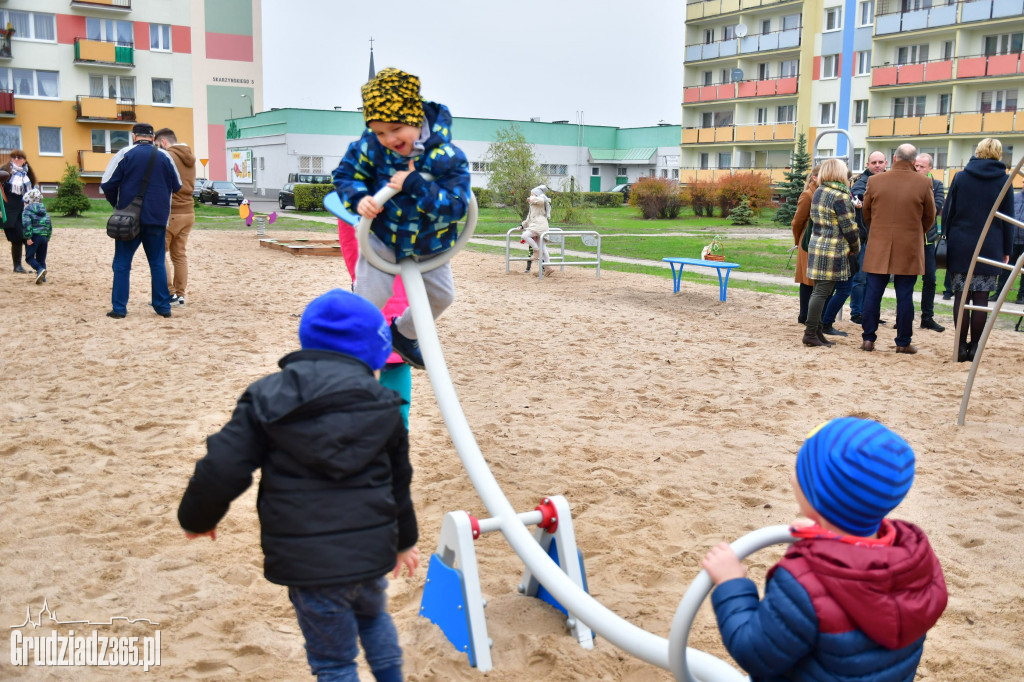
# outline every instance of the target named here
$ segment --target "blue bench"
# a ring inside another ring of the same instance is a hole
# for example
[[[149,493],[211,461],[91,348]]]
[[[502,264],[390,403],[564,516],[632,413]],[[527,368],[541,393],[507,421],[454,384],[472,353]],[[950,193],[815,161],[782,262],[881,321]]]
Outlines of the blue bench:
[[[696,258],[682,258],[666,257],[661,260],[669,263],[672,269],[674,294],[679,292],[682,272],[685,265],[706,267],[716,269],[718,276],[720,288],[720,299],[723,303],[726,299],[729,276],[732,269],[741,267],[736,263],[704,260]]]

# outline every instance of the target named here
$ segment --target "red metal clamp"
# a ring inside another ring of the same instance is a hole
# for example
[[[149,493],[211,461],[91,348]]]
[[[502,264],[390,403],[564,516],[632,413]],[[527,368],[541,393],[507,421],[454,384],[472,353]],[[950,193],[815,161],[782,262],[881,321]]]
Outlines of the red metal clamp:
[[[475,540],[479,538],[481,534],[480,529],[480,525],[478,519],[474,516],[467,514],[470,522],[472,533],[472,539]]]
[[[536,525],[551,534],[556,533],[558,522],[558,516],[556,508],[553,502],[548,498],[544,498],[541,504],[534,509],[542,512],[542,520]]]

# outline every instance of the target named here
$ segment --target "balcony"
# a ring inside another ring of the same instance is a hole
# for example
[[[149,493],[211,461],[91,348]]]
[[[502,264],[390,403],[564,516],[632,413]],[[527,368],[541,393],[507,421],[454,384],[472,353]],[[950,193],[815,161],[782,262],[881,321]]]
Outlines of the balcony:
[[[777,5],[797,2],[799,0],[688,0],[686,21],[690,22],[706,18],[714,18],[719,15],[733,12],[763,8],[771,8]]]
[[[874,117],[869,119],[868,138],[887,137],[909,137],[931,135],[969,135],[1019,133],[1024,135],[1024,112],[1016,111],[1002,112],[956,112],[950,115],[932,115],[895,118],[889,117]]]
[[[879,2],[875,20],[875,36],[894,36],[902,33],[988,20],[1022,16],[1024,12],[1024,0],[954,0],[948,4],[901,12],[901,3],[897,0],[890,0],[886,2]]]
[[[972,135],[996,133],[1024,133],[1024,112],[1016,111],[1004,111],[1002,112],[958,112],[953,114],[951,132],[955,134],[968,134]]]
[[[682,144],[744,143],[763,142],[792,142],[795,138],[795,123],[778,123],[774,124],[742,125],[701,128],[685,128],[682,132]]]
[[[958,79],[1024,74],[1024,57],[1018,53],[1004,55],[982,56],[966,56],[951,60],[939,60],[894,66],[881,66],[872,69],[872,87],[939,82]]]
[[[924,135],[943,135],[949,132],[950,115],[931,115],[929,116],[915,116],[895,118],[891,117],[873,117],[868,120],[868,138],[879,137],[904,137]]]
[[[75,37],[75,63],[93,66],[101,65],[128,68],[134,67],[134,54],[133,43],[97,40]]]
[[[114,157],[115,153],[106,153],[96,152],[89,150],[78,150],[78,163],[80,175],[84,177],[102,177],[110,161]]]
[[[0,116],[15,116],[15,102],[13,90],[0,90]]]
[[[797,95],[798,83],[798,78],[794,76],[785,78],[761,80],[751,80],[708,86],[697,86],[684,88],[684,104],[690,104],[702,102],[720,101],[738,98],[761,97],[783,95]]]
[[[133,123],[136,119],[135,104],[134,100],[104,97],[78,96],[76,105],[78,113],[77,120],[81,122],[93,122],[100,121]]]
[[[126,13],[130,12],[132,8],[132,0],[71,0],[70,6],[75,9],[107,11],[121,13]]]
[[[739,54],[751,54],[778,50],[799,48],[801,40],[801,28],[793,28],[784,30],[706,43],[688,45],[685,49],[685,61],[690,62],[735,56]]]
[[[723,168],[716,169],[703,168],[681,168],[679,182],[685,184],[702,181],[716,181],[724,176],[740,173],[754,173],[768,176],[772,184],[779,184],[785,181],[785,175],[787,168]]]
[[[0,59],[12,59],[13,55],[12,50],[12,43],[11,34],[7,33],[0,33]]]

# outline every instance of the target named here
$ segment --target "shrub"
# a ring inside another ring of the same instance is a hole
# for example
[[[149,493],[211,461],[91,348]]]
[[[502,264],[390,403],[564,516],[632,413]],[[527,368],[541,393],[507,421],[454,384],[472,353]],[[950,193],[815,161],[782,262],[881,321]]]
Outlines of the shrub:
[[[686,189],[683,194],[683,200],[684,204],[691,206],[696,216],[712,217],[714,207],[717,201],[718,187],[714,181],[708,180],[692,182]]]
[[[73,165],[67,162],[65,170],[58,187],[57,195],[50,205],[50,210],[61,213],[65,217],[77,216],[90,208],[91,204],[84,192],[84,187],[79,175],[79,170]]]
[[[335,189],[333,185],[329,184],[296,184],[294,187],[296,210],[301,211],[323,211],[323,198]]]
[[[594,223],[589,210],[590,204],[586,197],[589,193],[577,191],[575,182],[572,182],[569,190],[551,194],[553,213],[553,221],[563,224],[572,225],[590,225]]]
[[[786,171],[784,181],[779,185],[780,204],[773,218],[774,222],[782,224],[790,224],[794,218],[799,197],[803,191],[806,178],[812,167],[812,159],[806,148],[806,136],[801,132],[798,137],[796,149],[791,168]]]
[[[478,208],[489,208],[493,206],[494,202],[494,195],[493,191],[487,188],[473,187],[472,191],[477,200]]]
[[[750,208],[756,211],[764,207],[771,206],[772,193],[770,180],[769,176],[753,172],[746,173],[734,173],[720,178],[717,183],[718,187],[718,201],[722,218],[729,217],[730,212],[739,204],[742,197],[747,196]]]
[[[655,178],[647,177],[640,179],[632,185],[629,204],[638,207],[644,219],[667,218],[676,218],[683,204],[683,199],[678,181],[662,178]]]
[[[752,225],[756,223],[756,217],[750,206],[748,198],[744,195],[737,206],[733,209],[730,215],[732,225]]]

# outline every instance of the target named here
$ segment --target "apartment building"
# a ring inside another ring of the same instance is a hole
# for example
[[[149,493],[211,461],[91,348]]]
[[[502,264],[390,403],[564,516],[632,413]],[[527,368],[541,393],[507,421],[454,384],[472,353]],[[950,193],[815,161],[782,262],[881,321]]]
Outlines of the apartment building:
[[[53,192],[68,163],[77,168],[90,195],[99,195],[98,181],[113,154],[130,143],[130,130],[136,120],[174,129],[180,140],[192,146],[199,158],[209,160],[209,177],[227,177],[224,159],[225,121],[243,112],[249,114],[262,108],[262,71],[260,31],[260,0],[0,0],[0,5],[0,77],[0,159],[6,160],[9,149],[24,148],[43,190]]]
[[[1024,150],[1024,116],[1016,113],[1024,69],[1021,56],[1024,27],[1024,0],[689,0],[687,14],[682,131],[681,179],[685,182],[753,168],[778,182],[782,179],[798,134],[806,134],[809,148],[821,132],[844,129],[850,136],[824,133],[816,151],[818,156],[848,155],[854,171],[862,169],[870,151],[880,150],[889,155],[905,141],[932,154],[947,181],[965,164],[979,138],[993,135],[1003,140],[1007,164]]]

